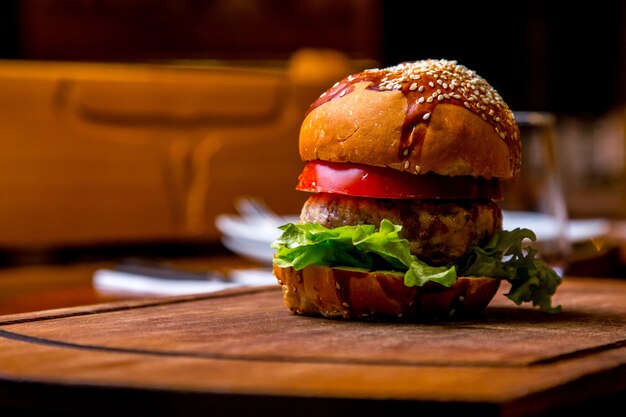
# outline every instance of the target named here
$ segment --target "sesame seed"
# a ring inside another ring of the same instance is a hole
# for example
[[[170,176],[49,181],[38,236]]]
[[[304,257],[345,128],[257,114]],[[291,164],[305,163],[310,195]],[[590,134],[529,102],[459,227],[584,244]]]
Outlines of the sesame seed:
[[[498,127],[500,132],[505,131],[510,132],[509,126],[514,126],[514,120],[511,112],[495,89],[473,71],[450,60],[424,60],[420,61],[404,63],[388,68],[364,70],[366,74],[380,74],[380,82],[376,87],[382,91],[396,90],[417,91],[423,95],[426,87],[433,89],[429,95],[416,97],[416,104],[430,103],[452,99],[459,100],[457,104],[461,104],[470,111],[479,116],[494,127]],[[337,89],[338,97],[348,93],[342,86],[342,81],[334,85]],[[364,79],[360,76],[356,75],[347,77],[348,82],[357,82]],[[415,80],[420,80],[422,75],[428,77],[423,85],[419,85]],[[506,136],[511,137],[516,134],[512,132]]]
[[[404,150],[403,153],[406,157],[409,153],[409,150],[408,148]]]
[[[408,169],[410,165],[409,161],[407,160],[405,160],[403,165],[404,167],[404,169]]]
[[[350,308],[350,305],[346,302],[342,302],[342,306],[346,308]]]
[[[428,120],[430,118],[431,114],[432,113],[425,113],[423,116],[423,120]]]
[[[343,90],[340,94],[339,96],[342,97],[345,95],[347,90]]]
[[[419,174],[421,170],[420,166],[418,165],[416,165],[414,169],[416,173],[418,173]]]

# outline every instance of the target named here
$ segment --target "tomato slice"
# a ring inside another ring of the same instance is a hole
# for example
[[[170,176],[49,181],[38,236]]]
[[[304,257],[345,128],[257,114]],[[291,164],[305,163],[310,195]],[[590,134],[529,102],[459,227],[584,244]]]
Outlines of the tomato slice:
[[[486,198],[494,200],[502,200],[502,193],[500,181],[496,179],[477,178],[469,176],[445,176],[433,174],[424,174],[416,175],[388,168],[363,165],[352,163],[336,163],[321,161],[308,161],[298,179],[297,189],[302,191],[331,193],[376,198],[405,199],[467,199]]]

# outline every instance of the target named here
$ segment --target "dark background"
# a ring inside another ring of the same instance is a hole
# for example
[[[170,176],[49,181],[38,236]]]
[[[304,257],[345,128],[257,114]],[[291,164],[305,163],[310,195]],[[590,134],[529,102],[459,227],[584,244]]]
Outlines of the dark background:
[[[430,58],[454,59],[476,71],[490,82],[514,109],[543,110],[576,115],[599,115],[626,103],[626,2],[619,0],[588,2],[537,1],[479,2],[449,1],[445,2],[360,0],[160,0],[21,0],[0,1],[0,58],[41,60],[134,61],[184,59],[253,60],[283,60],[300,47],[329,47],[345,52],[349,57],[373,59],[386,66],[403,61]]]

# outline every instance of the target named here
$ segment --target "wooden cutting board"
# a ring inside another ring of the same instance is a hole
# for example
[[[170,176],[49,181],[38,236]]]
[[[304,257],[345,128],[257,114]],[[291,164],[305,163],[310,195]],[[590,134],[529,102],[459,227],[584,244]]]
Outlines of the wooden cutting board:
[[[554,299],[565,308],[562,314],[548,316],[528,307],[518,307],[500,294],[477,320],[426,324],[346,322],[294,315],[284,307],[279,287],[275,286],[194,296],[117,303],[0,317],[0,411],[43,411],[65,415],[285,415],[312,416],[411,413],[515,416],[554,413],[600,406],[626,393],[626,281],[594,279],[567,278]]]

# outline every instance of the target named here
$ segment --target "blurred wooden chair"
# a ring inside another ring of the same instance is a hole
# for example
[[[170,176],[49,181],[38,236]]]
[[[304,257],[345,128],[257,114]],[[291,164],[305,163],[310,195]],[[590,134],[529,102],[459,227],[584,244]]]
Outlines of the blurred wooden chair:
[[[233,211],[233,202],[239,195],[254,195],[266,200],[269,205],[281,213],[297,213],[306,196],[294,190],[301,164],[297,147],[299,127],[306,109],[316,97],[338,79],[357,69],[358,64],[333,51],[302,50],[282,65],[228,66],[202,62],[141,65],[0,61],[0,197],[0,248],[39,248],[122,242],[143,242],[177,240],[214,240],[219,238],[213,222],[216,214]]]

